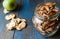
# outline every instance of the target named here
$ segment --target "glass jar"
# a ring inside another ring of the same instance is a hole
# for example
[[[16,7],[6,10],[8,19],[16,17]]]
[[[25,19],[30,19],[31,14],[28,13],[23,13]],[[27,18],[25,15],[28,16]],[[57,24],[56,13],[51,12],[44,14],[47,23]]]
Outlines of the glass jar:
[[[38,7],[40,7],[42,5],[40,4],[36,7],[34,15],[32,19],[34,26],[43,35],[47,37],[54,35],[57,31],[59,29],[59,20],[60,20],[60,17],[59,16],[60,16],[60,13],[59,12],[49,18],[49,19],[47,19],[43,17],[40,17],[37,13],[36,11],[37,11]],[[44,26],[46,24],[46,26]],[[56,7],[55,7],[56,8]],[[51,26],[50,26],[51,25]],[[50,27],[49,26],[50,26]]]

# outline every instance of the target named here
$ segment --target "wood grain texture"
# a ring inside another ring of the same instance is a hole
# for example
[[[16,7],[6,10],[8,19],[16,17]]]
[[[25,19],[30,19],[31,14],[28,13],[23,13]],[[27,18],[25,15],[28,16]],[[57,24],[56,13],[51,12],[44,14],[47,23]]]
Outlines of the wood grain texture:
[[[37,0],[24,0],[23,2],[23,6],[21,11],[19,11],[18,16],[19,18],[23,18],[27,20],[27,27],[21,31],[17,31],[17,29],[15,32],[14,39],[48,39],[44,37],[34,28],[32,21],[32,20],[34,13],[35,8],[38,3],[37,2],[36,4]],[[40,2],[44,2],[42,1],[44,0],[40,1]]]
[[[59,31],[52,37],[47,38],[47,37],[42,36],[34,27],[33,22],[32,24],[32,19],[34,15],[34,11],[36,7],[37,4],[48,1],[52,1],[56,2],[58,7],[60,8],[60,4],[59,6],[60,2],[59,0],[44,0],[46,1],[42,0],[23,0],[22,4],[24,5],[21,6],[19,5],[16,10],[16,11],[12,13],[14,13],[18,16],[17,17],[26,19],[27,21],[27,27],[25,28],[21,31],[13,30],[15,31],[7,31],[5,26],[7,22],[4,18],[5,16],[5,14],[3,14],[3,8],[4,7],[0,6],[0,39],[60,39],[60,31]],[[17,0],[17,2],[18,2],[18,1]],[[60,30],[60,29],[59,28],[59,30]]]
[[[53,36],[55,37],[49,37],[47,38],[41,35],[34,27],[32,23],[32,16],[33,18],[35,8],[37,4],[42,3],[47,1],[48,2],[56,2],[58,4],[56,4],[60,9],[59,2],[60,4],[59,0],[44,0],[46,1],[42,0],[24,0],[23,6],[21,11],[19,11],[18,16],[18,17],[23,18],[27,20],[27,28],[26,28],[21,31],[15,31],[15,34],[14,39],[59,39],[60,35],[59,33],[55,35]]]
[[[6,30],[6,26],[5,26],[7,22],[5,19],[5,14],[3,12],[3,8],[1,4],[0,7],[0,39],[13,39],[13,37],[14,31],[8,31]]]

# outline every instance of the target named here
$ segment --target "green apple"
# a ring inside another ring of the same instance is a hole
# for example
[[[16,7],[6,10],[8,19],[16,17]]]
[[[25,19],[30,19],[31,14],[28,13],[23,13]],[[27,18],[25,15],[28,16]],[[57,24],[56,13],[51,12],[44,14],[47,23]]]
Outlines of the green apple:
[[[16,1],[14,0],[4,0],[3,3],[3,7],[8,10],[14,10],[17,6]]]

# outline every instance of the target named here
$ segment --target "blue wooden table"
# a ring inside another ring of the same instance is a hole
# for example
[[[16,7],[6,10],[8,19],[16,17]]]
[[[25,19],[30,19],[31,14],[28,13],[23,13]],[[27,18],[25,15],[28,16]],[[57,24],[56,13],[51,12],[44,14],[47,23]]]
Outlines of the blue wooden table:
[[[19,6],[18,9],[14,12],[18,12],[16,13],[19,18],[23,18],[27,20],[27,27],[21,31],[14,30],[10,31],[6,30],[6,26],[5,26],[7,22],[4,17],[5,17],[5,14],[3,12],[3,8],[1,4],[0,7],[0,39],[60,39],[60,31],[59,31],[52,37],[48,37],[48,38],[41,35],[34,27],[32,22],[32,18],[34,14],[34,12],[36,5],[43,2],[49,1],[51,0],[23,0],[21,9]],[[59,5],[60,1],[60,0],[52,0],[50,1],[56,2],[58,7],[60,7]],[[18,0],[18,1],[19,1],[20,0]],[[20,9],[19,10],[19,8],[20,8]]]

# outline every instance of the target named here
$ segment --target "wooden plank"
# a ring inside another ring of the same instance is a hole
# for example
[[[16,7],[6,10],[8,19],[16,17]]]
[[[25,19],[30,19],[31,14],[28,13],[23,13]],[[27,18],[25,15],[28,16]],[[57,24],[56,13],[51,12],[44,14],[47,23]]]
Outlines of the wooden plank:
[[[0,39],[13,39],[14,33],[14,31],[10,31],[6,30],[6,26],[5,25],[7,24],[7,20],[5,20],[5,14],[3,12],[3,8],[1,4],[0,6]]]
[[[23,18],[27,20],[27,27],[21,31],[17,31],[17,29],[15,32],[14,39],[48,39],[44,37],[42,35],[36,31],[32,23],[32,19],[36,5],[35,2],[37,2],[37,0],[36,1],[32,0],[24,0],[24,2],[23,7],[21,11],[19,11],[18,16],[19,18]],[[41,0],[40,2],[42,2]]]

